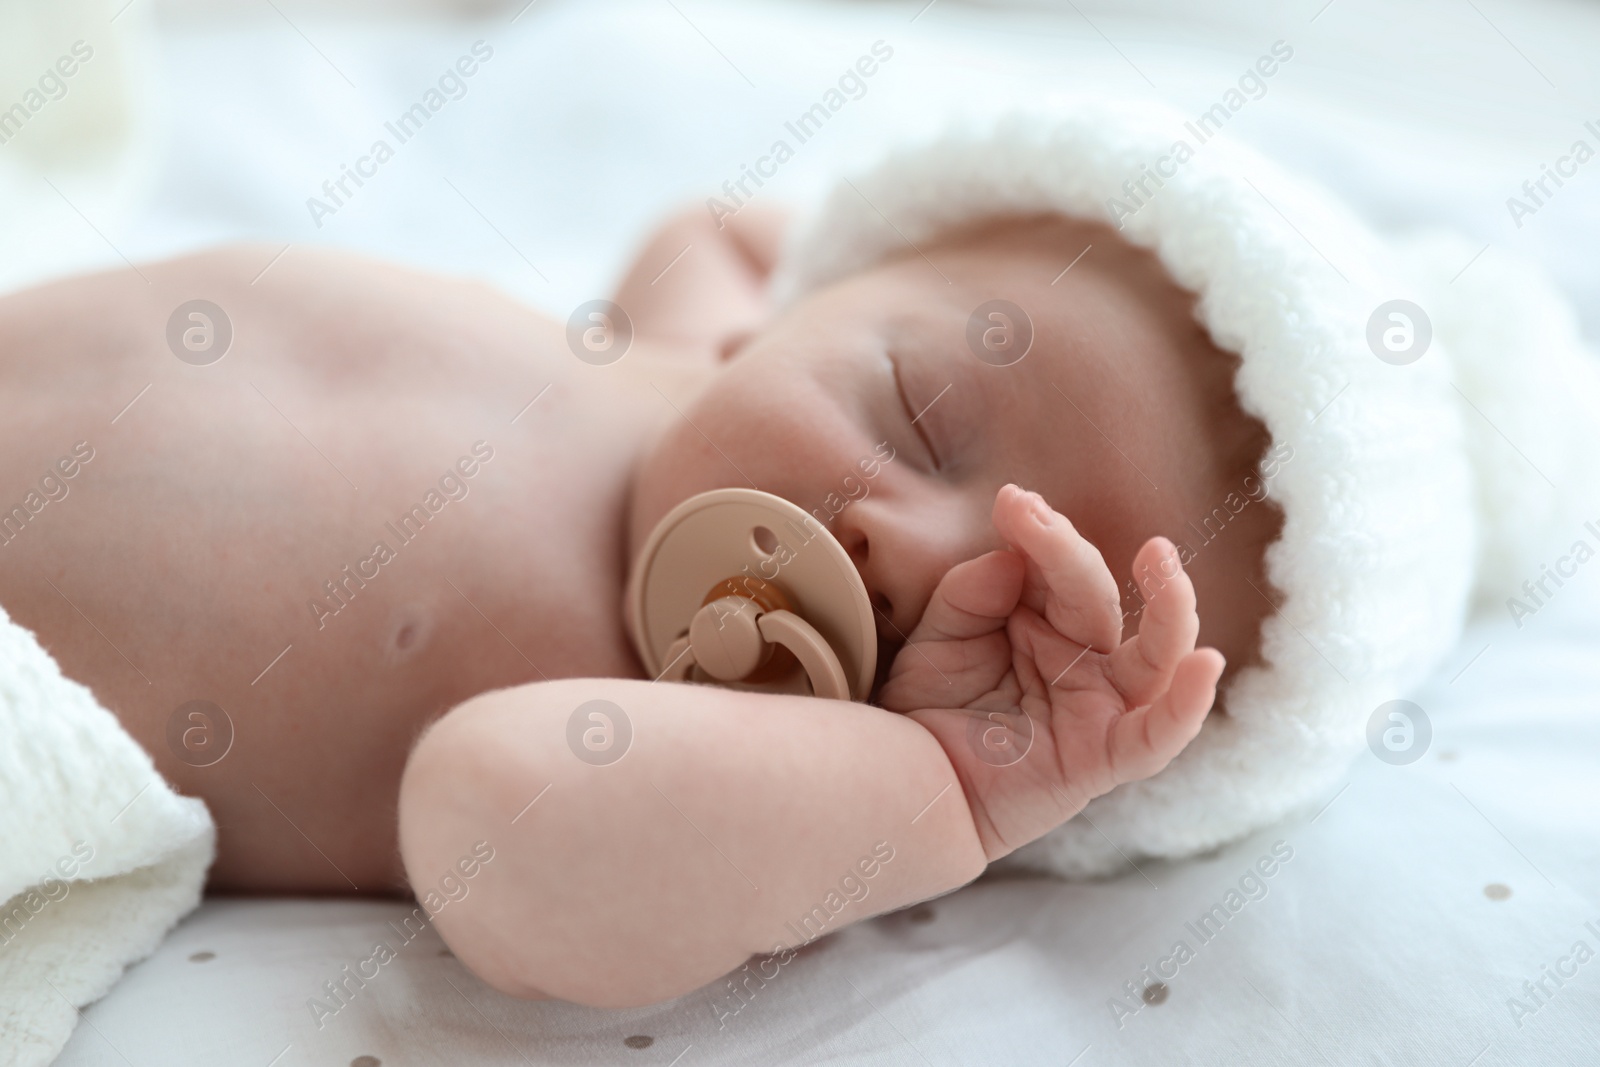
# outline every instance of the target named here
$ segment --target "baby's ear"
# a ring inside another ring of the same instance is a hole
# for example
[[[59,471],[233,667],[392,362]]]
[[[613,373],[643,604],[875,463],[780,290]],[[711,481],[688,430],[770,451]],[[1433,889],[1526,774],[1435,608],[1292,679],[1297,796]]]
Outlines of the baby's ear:
[[[725,363],[729,362],[736,358],[743,349],[755,335],[755,330],[743,330],[731,334],[722,341],[718,351],[718,363]]]

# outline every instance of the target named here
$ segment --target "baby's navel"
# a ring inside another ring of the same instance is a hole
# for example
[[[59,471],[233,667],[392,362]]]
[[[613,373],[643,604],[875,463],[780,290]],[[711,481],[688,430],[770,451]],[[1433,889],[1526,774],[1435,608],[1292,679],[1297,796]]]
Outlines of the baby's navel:
[[[385,656],[391,665],[398,665],[416,656],[427,644],[432,634],[432,613],[421,604],[406,604],[395,610],[386,631]]]

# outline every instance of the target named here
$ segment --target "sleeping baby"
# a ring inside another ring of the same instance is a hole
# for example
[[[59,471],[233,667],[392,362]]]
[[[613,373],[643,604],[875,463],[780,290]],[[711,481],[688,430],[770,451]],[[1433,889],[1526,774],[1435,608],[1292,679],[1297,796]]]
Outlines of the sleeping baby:
[[[1400,411],[1410,398],[1336,396],[1343,365],[1357,394],[1396,364],[1366,350],[1367,316],[1273,297],[1323,292],[1296,231],[1183,189],[1219,179],[1197,162],[1116,228],[1104,202],[1158,141],[1072,118],[989,132],[1003,159],[958,136],[849,184],[803,235],[758,203],[716,220],[698,209],[672,219],[647,242],[611,300],[621,353],[597,360],[582,339],[589,313],[555,322],[483,286],[314,248],[231,247],[47,285],[0,301],[7,415],[0,427],[6,486],[52,478],[49,504],[7,512],[0,603],[118,717],[179,791],[204,798],[220,828],[212,891],[415,893],[460,961],[500,991],[609,1007],[660,1001],[858,920],[956,889],[1020,848],[1026,865],[1070,872],[1106,868],[1072,837],[1092,800],[1135,854],[1182,855],[1236,836],[1306,798],[1350,752],[1346,730],[1312,754],[1286,739],[1269,759],[1238,758],[1240,731],[1289,736],[1330,707],[1320,664],[1352,653],[1330,635],[1378,579],[1403,596],[1463,559],[1385,547],[1316,614],[1287,618],[1301,573],[1318,570],[1320,502],[1286,513],[1274,499],[1311,501],[1305,452],[1343,424],[1339,403]],[[631,563],[659,519],[695,493],[753,487],[825,516],[871,598],[880,651],[867,703],[656,681],[641,666],[619,611]],[[1341,722],[1441,640],[1378,628],[1360,637],[1399,649],[1339,694]],[[600,699],[625,712],[629,740],[620,759],[583,760],[567,739],[575,708]],[[1423,446],[1415,495],[1453,506],[1469,482],[1443,443]],[[1220,764],[1279,799],[1250,806],[1202,802]],[[1015,759],[998,760],[972,741],[971,723],[996,716],[1028,737]],[[1251,725],[1267,704],[1302,715],[1302,723]]]

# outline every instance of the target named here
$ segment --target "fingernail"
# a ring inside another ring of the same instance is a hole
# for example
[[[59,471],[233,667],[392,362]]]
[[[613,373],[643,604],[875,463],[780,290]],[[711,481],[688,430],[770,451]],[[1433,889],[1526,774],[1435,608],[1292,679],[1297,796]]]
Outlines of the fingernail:
[[[1032,509],[1037,519],[1044,525],[1050,525],[1052,518],[1052,512],[1048,505],[1038,493],[1031,493],[1031,499]]]

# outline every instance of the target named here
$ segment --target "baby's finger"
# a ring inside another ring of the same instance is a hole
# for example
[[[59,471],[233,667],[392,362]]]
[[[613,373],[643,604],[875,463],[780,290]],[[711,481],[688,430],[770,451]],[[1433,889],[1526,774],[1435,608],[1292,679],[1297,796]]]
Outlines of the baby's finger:
[[[1148,705],[1170,686],[1173,673],[1183,656],[1194,650],[1199,630],[1195,591],[1171,542],[1159,536],[1148,541],[1137,554],[1133,567],[1134,582],[1145,605],[1140,618],[1138,634],[1122,643],[1110,657],[1111,681],[1132,706]]]
[[[993,688],[1011,664],[1009,645],[1004,629],[1020,597],[1026,566],[1020,555],[1001,549],[951,567],[941,580],[908,640],[907,649],[895,657],[878,701],[889,710],[905,711],[930,707],[961,707]]]
[[[1160,772],[1196,736],[1215,700],[1217,682],[1226,663],[1216,649],[1204,648],[1185,655],[1176,667],[1170,688],[1149,706],[1126,713],[1113,724],[1109,750],[1112,770],[1118,783],[1141,780]]]
[[[1018,603],[1025,574],[1025,563],[1016,553],[1006,550],[997,550],[964,562],[950,569],[939,582],[909,640],[913,642],[968,640],[1001,630]]]
[[[995,528],[1036,566],[1045,586],[1041,613],[1061,637],[1106,654],[1116,648],[1121,638],[1121,606],[1117,585],[1097,548],[1079,534],[1071,522],[1048,506],[1042,497],[1009,484],[998,492],[993,512]]]

